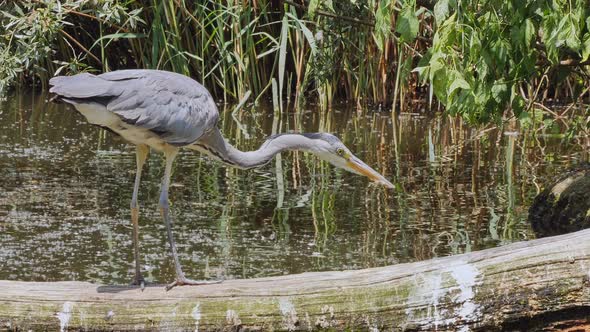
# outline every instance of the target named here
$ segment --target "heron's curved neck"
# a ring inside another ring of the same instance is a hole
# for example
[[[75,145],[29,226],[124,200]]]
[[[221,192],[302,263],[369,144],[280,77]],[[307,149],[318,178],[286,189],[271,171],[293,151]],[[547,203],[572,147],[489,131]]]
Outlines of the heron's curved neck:
[[[200,150],[224,162],[233,166],[245,169],[262,166],[267,163],[277,154],[286,150],[293,150],[314,151],[314,147],[313,140],[300,134],[282,134],[276,135],[268,139],[256,151],[240,151],[224,139],[218,129],[215,129],[205,135],[194,144]]]

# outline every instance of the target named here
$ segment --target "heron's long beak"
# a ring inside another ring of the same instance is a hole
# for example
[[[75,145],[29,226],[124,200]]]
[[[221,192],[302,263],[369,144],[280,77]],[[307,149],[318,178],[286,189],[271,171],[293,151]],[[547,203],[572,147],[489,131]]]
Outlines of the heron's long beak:
[[[379,173],[366,164],[355,156],[351,156],[346,163],[347,166],[356,173],[367,177],[373,181],[383,185],[388,188],[394,188],[394,185]]]

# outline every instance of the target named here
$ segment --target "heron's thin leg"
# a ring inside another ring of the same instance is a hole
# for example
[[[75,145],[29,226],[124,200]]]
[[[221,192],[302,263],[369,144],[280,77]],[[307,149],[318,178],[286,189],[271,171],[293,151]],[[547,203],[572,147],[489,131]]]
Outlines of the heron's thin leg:
[[[175,267],[177,277],[182,278],[184,277],[178,258],[176,246],[172,232],[171,223],[169,215],[169,209],[168,192],[173,162],[178,152],[175,148],[165,151],[165,171],[161,187],[161,193],[159,202],[161,213],[166,225],[168,239],[172,256],[173,256]]]
[[[131,204],[131,216],[133,227],[132,237],[134,250],[135,270],[135,276],[132,282],[132,284],[141,286],[142,290],[145,286],[145,282],[141,273],[139,254],[139,227],[138,220],[139,216],[138,195],[139,187],[143,166],[149,153],[149,147],[146,145],[136,145],[136,174]]]
[[[187,279],[184,274],[180,263],[178,257],[176,246],[173,235],[171,222],[169,212],[168,192],[173,162],[178,152],[178,149],[169,149],[164,152],[166,161],[165,172],[162,184],[159,205],[160,203],[161,212],[166,225],[168,239],[169,241],[171,253],[174,261],[176,274],[176,279],[172,284],[167,285],[166,290],[168,290],[176,286],[189,285],[199,285],[217,283],[221,282],[223,280],[206,281],[202,281]]]

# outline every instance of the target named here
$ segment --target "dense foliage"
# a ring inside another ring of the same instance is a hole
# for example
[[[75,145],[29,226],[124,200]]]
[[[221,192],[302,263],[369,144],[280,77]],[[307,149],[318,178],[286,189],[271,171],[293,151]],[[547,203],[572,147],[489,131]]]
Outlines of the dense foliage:
[[[416,69],[427,82],[431,83],[435,95],[449,110],[475,120],[484,122],[501,115],[510,106],[517,116],[526,117],[534,102],[544,102],[550,97],[554,103],[564,99],[571,102],[587,91],[589,80],[587,62],[590,52],[590,5],[586,0],[558,1],[515,0],[507,1],[484,0],[480,1],[452,0],[437,1],[433,11],[436,27],[432,45]]]
[[[526,121],[532,109],[543,109],[543,103],[575,103],[589,99],[590,5],[588,0],[521,1],[473,0],[447,0],[419,3],[414,0],[328,0],[258,1],[119,0],[0,0],[0,92],[15,84],[45,84],[53,74],[70,74],[82,71],[100,72],[125,68],[159,68],[187,74],[202,82],[217,96],[226,100],[238,100],[250,90],[256,97],[270,94],[273,81],[280,99],[294,98],[298,101],[315,97],[325,107],[338,98],[384,105],[395,111],[416,107],[418,100],[427,95],[431,108],[441,104],[449,111],[476,122],[488,122],[513,114]],[[589,124],[586,116],[581,126]]]

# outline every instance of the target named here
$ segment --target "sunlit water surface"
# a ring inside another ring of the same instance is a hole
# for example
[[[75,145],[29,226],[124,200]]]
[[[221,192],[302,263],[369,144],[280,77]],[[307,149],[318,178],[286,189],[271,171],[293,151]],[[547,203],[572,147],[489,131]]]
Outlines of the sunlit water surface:
[[[175,165],[170,197],[174,220],[174,232],[186,275],[195,278],[248,278],[314,271],[355,269],[415,261],[483,249],[535,237],[526,221],[528,207],[541,186],[588,156],[580,146],[542,135],[534,137],[509,126],[487,130],[472,128],[458,120],[405,113],[392,119],[391,114],[342,106],[323,112],[312,106],[276,117],[264,106],[250,106],[236,116],[224,110],[220,124],[227,138],[241,149],[256,149],[266,136],[276,131],[331,132],[339,136],[350,149],[397,185],[397,189],[387,190],[370,184],[367,179],[339,170],[303,153],[283,153],[281,158],[259,169],[247,171],[231,169],[189,150],[182,152]],[[134,148],[104,130],[87,124],[81,116],[62,105],[46,105],[45,96],[17,95],[0,104],[0,279],[23,280],[79,280],[122,285],[132,279],[133,265],[130,212],[129,206],[135,170]],[[148,161],[140,188],[140,234],[142,266],[149,281],[160,283],[171,281],[173,273],[164,226],[158,211],[159,182],[163,173],[162,156],[154,152]]]

